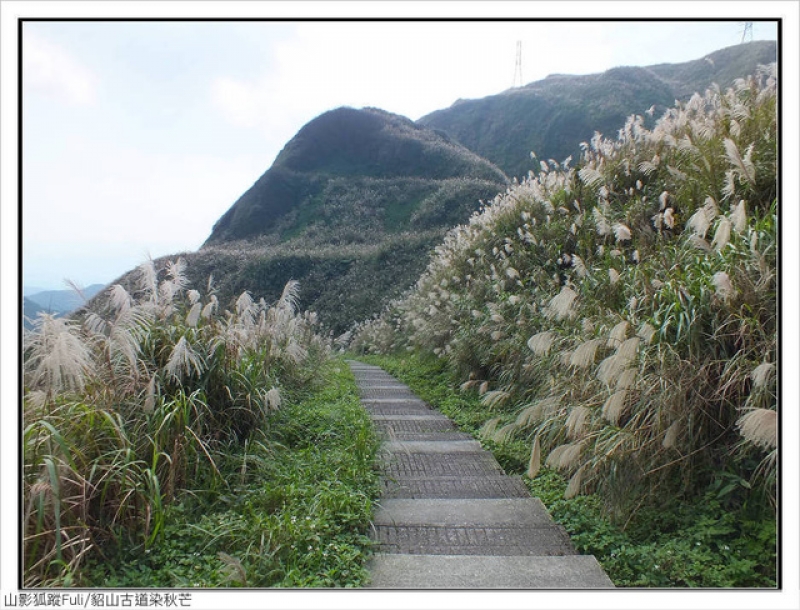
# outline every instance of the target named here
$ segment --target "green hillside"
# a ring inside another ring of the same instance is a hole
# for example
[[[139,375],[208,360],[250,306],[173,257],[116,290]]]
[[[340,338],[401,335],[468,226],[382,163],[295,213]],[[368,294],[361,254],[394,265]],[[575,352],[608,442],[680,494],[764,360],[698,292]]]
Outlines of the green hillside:
[[[779,220],[777,193],[777,70],[774,63],[722,93],[714,88],[666,111],[651,130],[633,115],[616,138],[594,138],[577,167],[544,167],[449,233],[414,288],[356,331],[351,348],[364,352],[435,357],[452,372],[456,386],[481,400],[482,437],[525,465],[532,480],[544,469],[560,472],[568,481],[564,499],[593,495],[613,521],[624,529],[638,516],[642,535],[664,506],[690,508],[715,526],[728,519],[714,548],[704,538],[689,542],[680,554],[702,551],[721,571],[687,576],[686,562],[659,555],[663,572],[645,583],[635,569],[617,575],[631,585],[667,583],[694,586],[768,582],[775,577],[775,517],[778,435],[777,241]],[[623,550],[595,549],[615,568]],[[742,557],[760,546],[769,560]],[[751,550],[731,551],[734,542],[753,541]]]
[[[533,151],[542,159],[552,158],[560,162],[570,156],[577,160],[580,155],[579,143],[590,140],[596,130],[607,136],[614,136],[630,114],[644,115],[654,105],[654,116],[658,116],[676,100],[685,100],[715,83],[724,89],[736,79],[755,72],[758,65],[776,61],[776,42],[757,41],[720,50],[694,61],[678,64],[663,64],[647,67],[618,67],[599,74],[578,76],[568,75],[552,75],[542,80],[489,97],[473,100],[459,100],[449,108],[436,111],[418,120],[420,124],[444,131],[473,151],[496,164],[510,176],[524,177],[533,166],[529,156]]]
[[[309,233],[317,240],[332,243],[369,240],[378,241],[382,233],[391,233],[410,228],[430,228],[432,215],[439,215],[436,224],[445,224],[462,215],[449,210],[431,210],[452,190],[475,189],[483,197],[492,196],[508,179],[495,166],[444,136],[402,117],[376,109],[339,108],[325,113],[305,125],[279,154],[272,166],[233,205],[215,225],[206,245],[265,235],[276,236],[283,240]]]

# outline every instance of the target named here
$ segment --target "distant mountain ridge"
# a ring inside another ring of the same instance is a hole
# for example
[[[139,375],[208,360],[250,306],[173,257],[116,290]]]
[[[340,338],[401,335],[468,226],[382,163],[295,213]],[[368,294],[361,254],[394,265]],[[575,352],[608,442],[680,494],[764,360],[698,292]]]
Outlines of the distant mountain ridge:
[[[735,79],[755,73],[759,65],[775,62],[776,42],[756,42],[723,49],[692,62],[641,67],[618,67],[599,74],[580,76],[557,75],[478,100],[461,100],[416,122],[375,108],[337,108],[312,119],[288,142],[271,167],[222,215],[199,251],[184,254],[193,286],[202,286],[212,274],[221,303],[226,303],[246,289],[255,297],[276,300],[288,279],[300,280],[302,308],[318,311],[321,322],[337,333],[374,314],[416,282],[431,253],[451,227],[466,222],[474,211],[508,187],[510,176],[524,176],[539,165],[529,154],[562,161],[570,155],[577,166],[581,141],[589,140],[596,131],[612,137],[631,114],[645,115],[649,126],[677,99],[684,99],[717,83],[724,89]]]
[[[600,74],[580,75],[552,75],[542,80],[480,99],[456,101],[451,107],[435,111],[419,119],[418,123],[447,133],[455,140],[498,166],[510,177],[523,177],[534,167],[529,154],[534,151],[541,159],[552,158],[559,162],[570,156],[577,160],[580,153],[580,142],[590,140],[596,130],[607,136],[614,136],[631,114],[644,115],[653,106],[653,116],[658,117],[677,100],[684,101],[696,92],[703,92],[714,83],[725,89],[736,79],[754,73],[758,65],[776,62],[777,44],[773,41],[756,41],[719,50],[699,59],[679,64],[661,64],[645,67],[616,67]]]
[[[104,284],[94,284],[82,289],[83,297],[73,290],[47,290],[34,292],[23,297],[23,316],[33,321],[40,312],[52,314],[59,316],[67,314],[79,308],[104,288]],[[25,326],[30,328],[31,324],[25,319]]]

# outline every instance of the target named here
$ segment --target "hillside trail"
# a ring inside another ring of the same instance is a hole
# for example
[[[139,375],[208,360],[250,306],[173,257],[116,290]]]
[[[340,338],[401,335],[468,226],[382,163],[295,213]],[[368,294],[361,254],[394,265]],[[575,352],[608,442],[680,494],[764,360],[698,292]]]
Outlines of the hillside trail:
[[[417,397],[409,388],[378,367],[349,360],[363,403],[382,439],[380,454],[382,497],[373,520],[372,537],[380,546],[368,566],[371,577],[369,587],[379,589],[600,589],[613,588],[613,584],[594,557],[577,554],[565,530],[555,523],[540,500],[532,497],[520,478],[506,475],[495,458],[468,435],[460,432],[452,421]]]

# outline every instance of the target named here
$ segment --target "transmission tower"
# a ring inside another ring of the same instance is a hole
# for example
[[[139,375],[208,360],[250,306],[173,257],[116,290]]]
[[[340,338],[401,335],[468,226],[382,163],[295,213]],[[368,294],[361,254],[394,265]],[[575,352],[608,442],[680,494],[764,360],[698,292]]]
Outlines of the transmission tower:
[[[521,41],[517,41],[516,48],[516,58],[514,78],[512,88],[516,87],[520,87],[523,85],[522,68],[522,60]]]
[[[741,43],[744,43],[748,35],[751,42],[753,39],[753,32],[752,30],[753,26],[753,22],[744,22]]]

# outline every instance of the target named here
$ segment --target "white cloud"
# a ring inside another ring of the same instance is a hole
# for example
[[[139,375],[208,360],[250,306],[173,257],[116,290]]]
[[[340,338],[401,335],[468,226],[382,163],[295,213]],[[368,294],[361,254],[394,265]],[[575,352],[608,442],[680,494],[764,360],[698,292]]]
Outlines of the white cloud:
[[[98,79],[90,70],[75,59],[68,51],[38,35],[30,32],[23,32],[23,82],[26,88],[51,95],[77,105],[93,105],[97,98]]]

